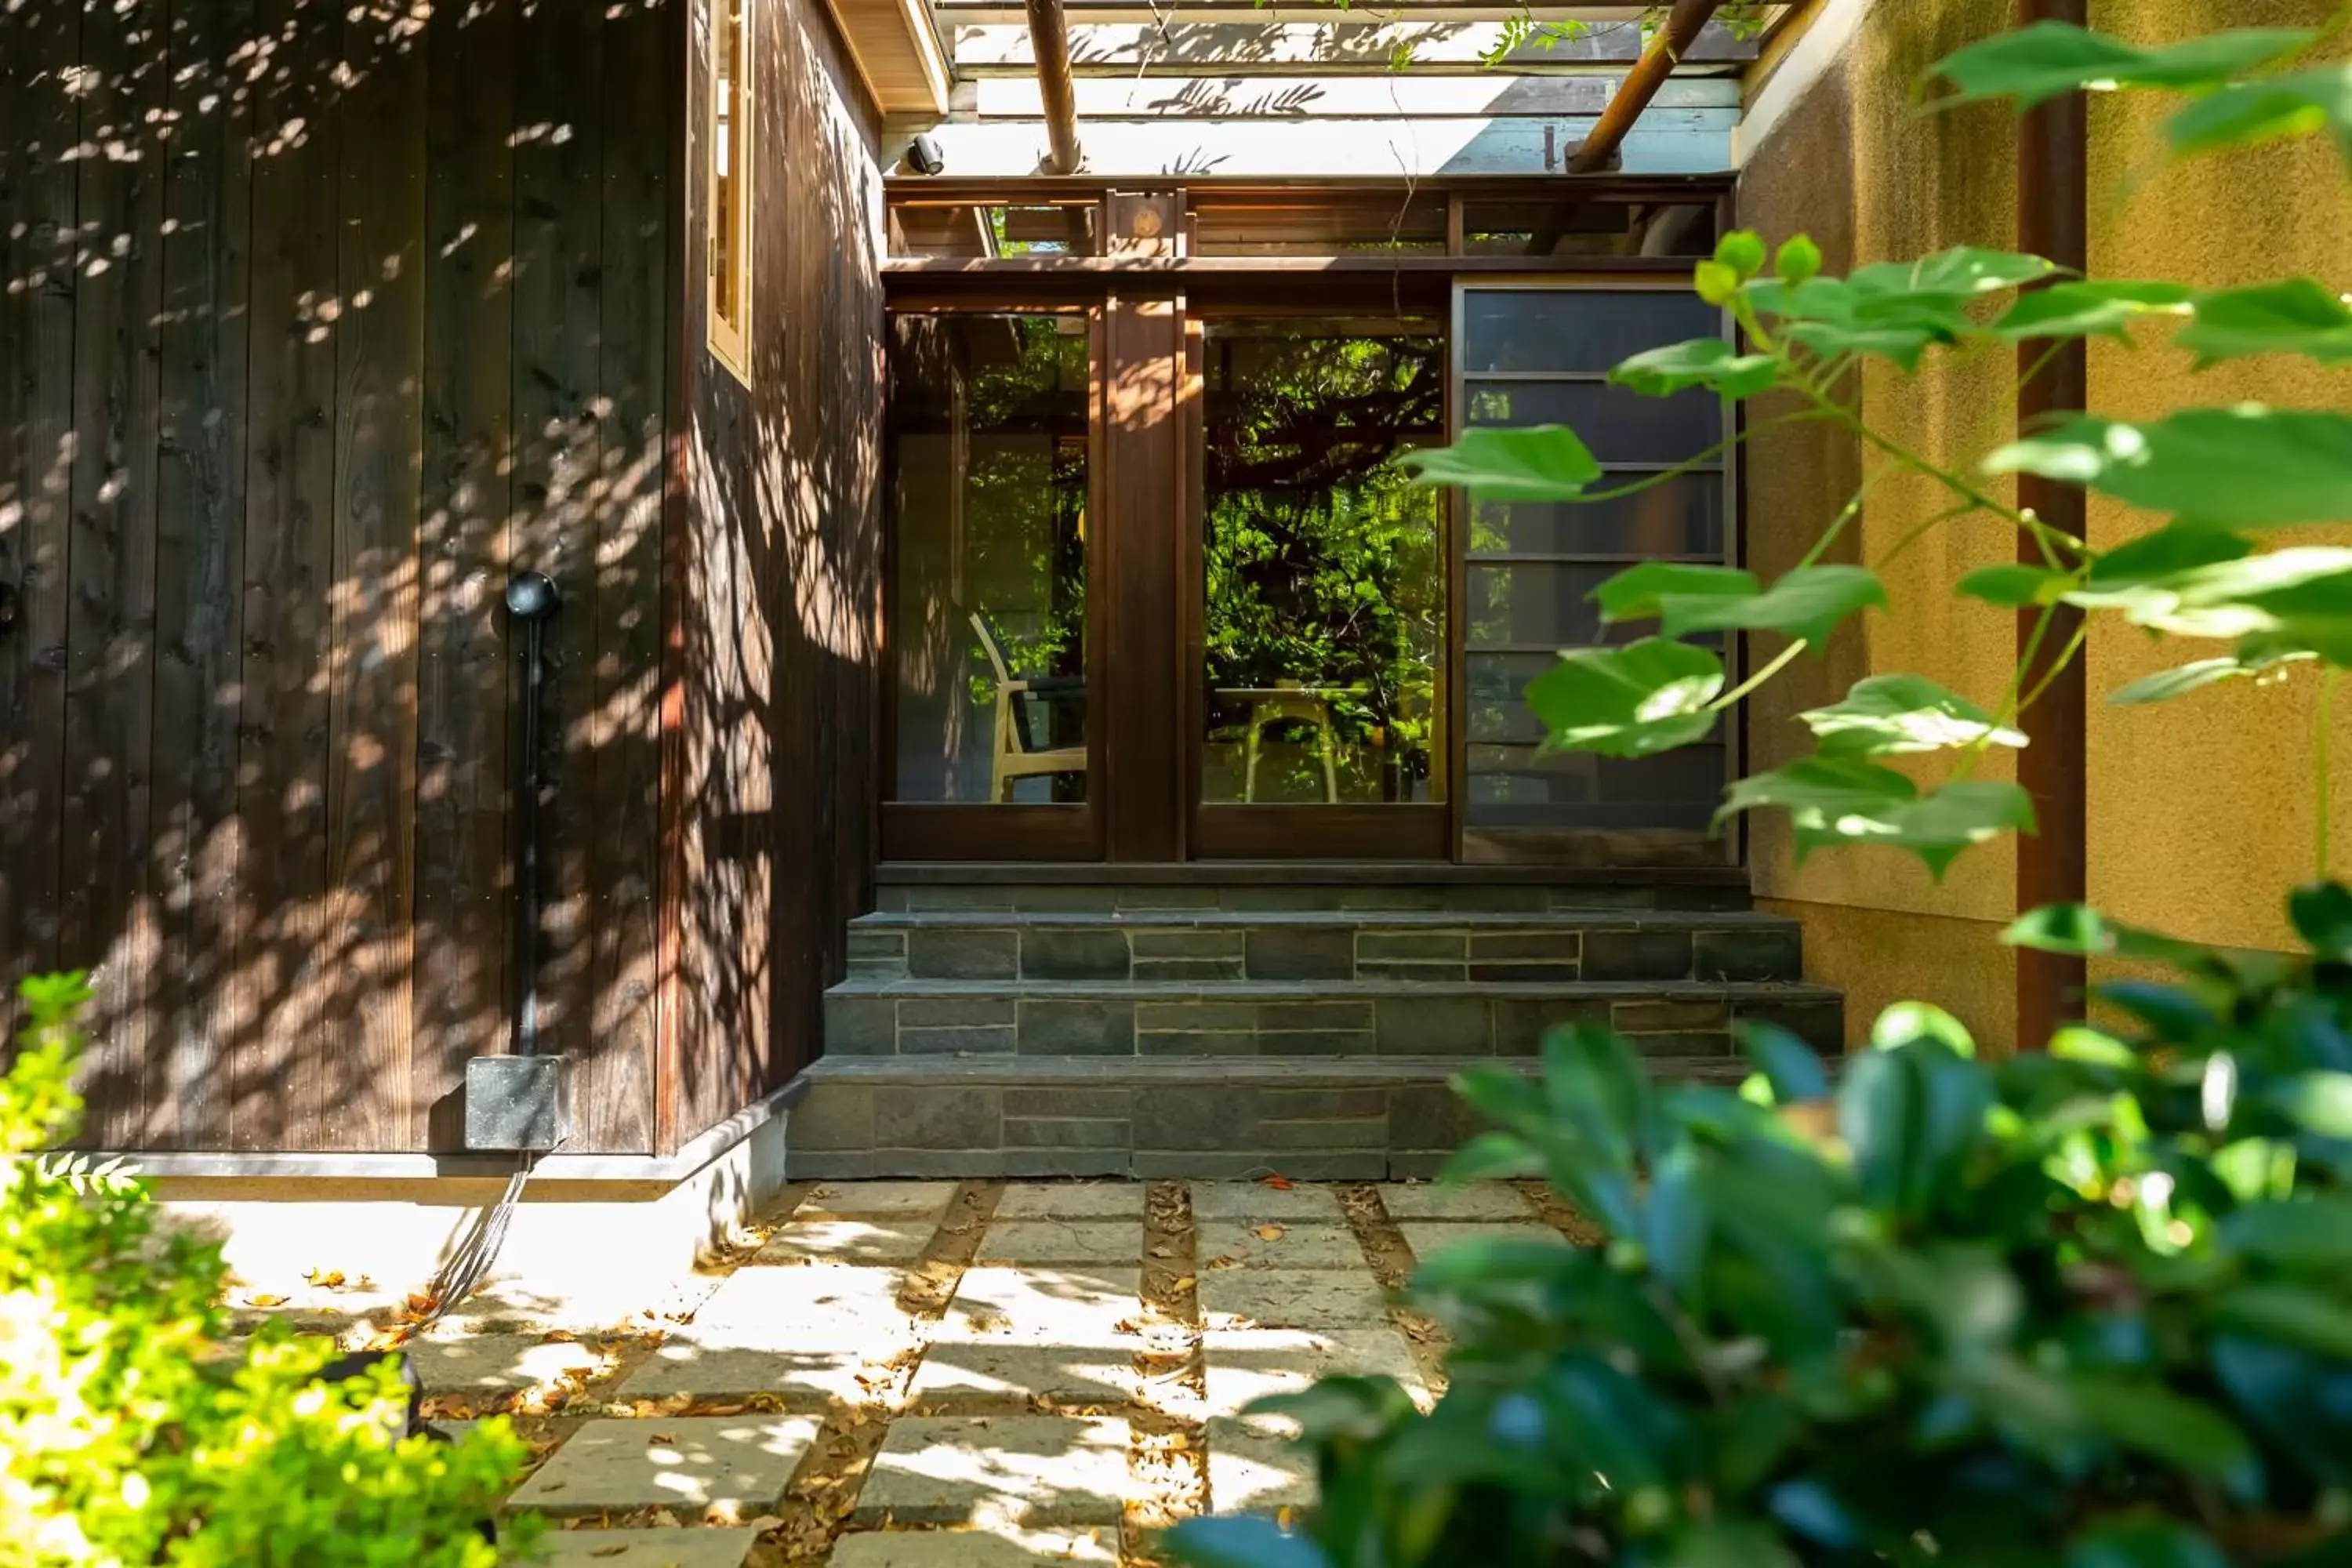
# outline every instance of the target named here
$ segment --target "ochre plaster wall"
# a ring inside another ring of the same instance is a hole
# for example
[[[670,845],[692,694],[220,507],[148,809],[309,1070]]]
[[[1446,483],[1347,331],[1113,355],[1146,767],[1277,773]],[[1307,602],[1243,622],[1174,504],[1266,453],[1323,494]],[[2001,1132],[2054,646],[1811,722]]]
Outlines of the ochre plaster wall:
[[[2089,644],[2090,898],[2117,916],[2231,947],[2284,946],[2280,895],[2313,861],[2313,677],[2261,690],[2239,683],[2157,708],[2113,708],[2103,693],[2147,671],[2210,653],[2208,644],[2164,643],[2103,621]],[[1741,218],[1773,240],[1810,231],[1839,268],[1969,243],[2005,248],[2015,244],[2015,128],[2004,108],[1924,115],[1914,105],[1922,73],[1940,55],[2011,25],[2006,0],[1879,0],[1837,61],[1748,154],[1741,182]],[[2352,193],[2331,149],[2315,142],[2171,165],[2160,155],[2158,128],[2172,100],[2120,95],[2096,100],[2092,123],[2090,271],[2095,276],[2172,278],[2210,287],[2307,272],[2342,289]],[[2014,850],[2007,845],[1969,852],[1939,887],[1904,857],[1861,851],[1793,863],[1784,823],[1767,819],[1751,830],[1759,901],[1806,921],[1810,973],[1849,992],[1849,1028],[1859,1040],[1884,1003],[1915,994],[1949,1006],[1993,1047],[2011,1046],[2013,966],[1993,939],[2013,910]],[[1749,768],[1772,767],[1810,749],[1796,711],[1833,698],[1864,673],[1914,670],[1993,707],[2013,664],[2011,617],[1951,595],[1951,584],[1970,568],[2012,555],[2012,535],[1981,517],[1944,529],[1887,558],[1914,525],[1947,504],[1940,490],[1907,476],[1876,486],[1833,556],[1879,568],[1895,609],[1846,630],[1823,661],[1801,660],[1752,710]],[[1748,562],[1768,575],[1790,566],[1878,463],[1842,432],[1763,428],[1747,456]],[[2111,416],[2149,418],[2183,405],[2249,399],[2352,406],[2352,375],[2291,362],[2252,361],[2200,374],[2169,348],[2100,343],[2091,353],[2090,405]],[[1937,461],[1971,464],[2008,426],[2011,365],[1993,355],[1969,368],[1934,368],[1914,379],[1874,365],[1862,384],[1862,413],[1874,426]],[[2169,40],[2221,26],[2311,25],[2326,20],[2332,0],[2093,0],[2093,25],[2142,43]],[[2106,549],[2162,520],[2095,502],[2089,537]],[[2333,829],[2336,865],[2352,864],[2352,824]],[[2348,529],[2299,532],[2296,543],[2352,541]],[[2352,748],[2352,702],[2337,721],[2339,748]]]

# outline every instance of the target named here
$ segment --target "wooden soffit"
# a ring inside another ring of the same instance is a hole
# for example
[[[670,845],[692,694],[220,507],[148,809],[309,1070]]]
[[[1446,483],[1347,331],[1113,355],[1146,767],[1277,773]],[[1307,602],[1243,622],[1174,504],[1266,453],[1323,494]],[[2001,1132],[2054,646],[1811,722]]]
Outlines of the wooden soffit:
[[[949,107],[951,64],[926,0],[827,0],[860,74],[884,114],[944,114]]]

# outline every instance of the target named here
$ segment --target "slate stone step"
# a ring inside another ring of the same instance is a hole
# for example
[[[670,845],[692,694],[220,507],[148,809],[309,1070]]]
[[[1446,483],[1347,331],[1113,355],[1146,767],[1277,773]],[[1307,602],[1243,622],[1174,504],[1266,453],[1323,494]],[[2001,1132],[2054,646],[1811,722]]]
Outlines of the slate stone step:
[[[1245,1058],[1218,1060],[1038,1057],[961,1058],[827,1058],[805,1070],[803,1095],[786,1114],[787,1177],[795,1181],[869,1178],[1088,1176],[1219,1179],[1277,1173],[1300,1180],[1366,1181],[1433,1176],[1481,1124],[1449,1085],[1465,1062],[1447,1057],[1346,1058],[1314,1061]],[[1750,1069],[1734,1057],[1655,1058],[1649,1065],[1663,1079],[1738,1083]]]
[[[1281,1058],[1303,1068],[1307,1058],[1531,1056],[1550,1026],[1577,1021],[1605,1025],[1633,1038],[1646,1056],[1688,1058],[1735,1055],[1734,1023],[1744,1020],[1778,1023],[1830,1054],[1842,1049],[1844,1008],[1839,992],[1801,983],[1573,982],[1545,984],[1356,982],[1148,982],[851,980],[825,994],[824,1032],[827,1058],[899,1058],[917,1064],[974,1056],[1126,1058]]]
[[[1168,981],[1368,981],[1538,983],[1637,980],[1783,981],[1802,976],[1801,927],[1787,918],[1743,911],[1292,911],[1179,910],[1035,913],[972,910],[877,912],[851,922],[848,953],[851,977],[866,979]]]

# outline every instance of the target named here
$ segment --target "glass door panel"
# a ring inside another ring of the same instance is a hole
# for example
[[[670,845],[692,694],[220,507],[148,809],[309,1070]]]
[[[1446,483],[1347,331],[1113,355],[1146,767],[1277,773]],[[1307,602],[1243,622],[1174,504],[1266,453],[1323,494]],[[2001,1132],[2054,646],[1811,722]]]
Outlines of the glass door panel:
[[[1097,768],[1087,682],[1092,384],[1090,321],[1086,314],[1041,312],[908,314],[893,317],[889,353],[893,565],[889,624],[894,671],[890,799],[897,806],[972,807],[980,815],[961,819],[896,813],[898,824],[929,823],[885,852],[929,856],[959,854],[958,830],[974,855],[1021,854],[1017,835],[1045,807],[1083,823]],[[1064,822],[1040,829],[1067,851],[1075,828]]]
[[[1259,856],[1443,852],[1445,765],[1446,551],[1443,492],[1411,487],[1392,459],[1418,446],[1443,442],[1446,426],[1446,339],[1433,320],[1265,317],[1209,320],[1201,337],[1201,699],[1198,745],[1199,853]],[[1418,809],[1428,828],[1389,821],[1380,814]]]

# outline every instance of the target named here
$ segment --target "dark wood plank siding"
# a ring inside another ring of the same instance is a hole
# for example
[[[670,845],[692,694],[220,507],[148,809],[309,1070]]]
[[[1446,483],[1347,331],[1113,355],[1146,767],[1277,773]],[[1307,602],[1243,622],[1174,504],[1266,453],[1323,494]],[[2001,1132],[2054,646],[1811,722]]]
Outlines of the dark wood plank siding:
[[[676,932],[664,969],[677,1004],[677,1036],[664,1065],[677,1085],[676,1141],[689,1137],[789,1077],[816,1053],[820,991],[841,973],[845,921],[868,902],[874,820],[879,579],[880,330],[878,121],[823,8],[814,0],[760,0],[756,22],[753,284],[749,387],[704,353],[704,269],[689,266],[684,326],[688,387],[687,529],[670,610],[681,686],[672,699],[676,815],[665,928]],[[688,169],[701,168],[709,5],[695,0]],[[689,182],[687,257],[701,257],[706,231],[699,178]]]
[[[677,118],[687,2],[347,5],[338,0],[128,0],[5,7],[0,25],[0,578],[22,598],[0,651],[0,973],[59,963],[92,968],[100,988],[89,1142],[131,1148],[353,1151],[457,1147],[463,1062],[506,1043],[516,989],[509,828],[519,658],[500,600],[511,564],[550,570],[567,595],[551,637],[543,1047],[582,1058],[583,1151],[644,1152],[653,1148],[662,519],[674,448],[684,142]]]

